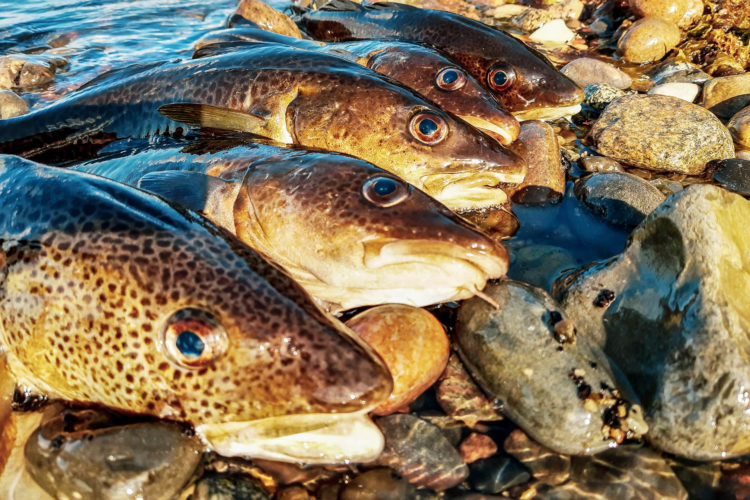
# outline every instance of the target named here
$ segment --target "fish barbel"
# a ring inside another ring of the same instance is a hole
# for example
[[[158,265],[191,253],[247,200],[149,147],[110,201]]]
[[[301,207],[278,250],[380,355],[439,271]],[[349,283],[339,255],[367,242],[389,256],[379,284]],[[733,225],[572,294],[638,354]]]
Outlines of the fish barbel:
[[[320,310],[292,279],[221,228],[190,211],[180,211],[151,194],[106,179],[64,169],[47,167],[13,156],[0,156],[0,241],[0,341],[6,353],[9,369],[21,385],[54,398],[105,405],[114,409],[190,423],[210,448],[221,454],[263,457],[277,460],[324,463],[369,460],[379,453],[383,438],[365,413],[388,397],[392,384],[388,371],[376,355],[337,320]]]

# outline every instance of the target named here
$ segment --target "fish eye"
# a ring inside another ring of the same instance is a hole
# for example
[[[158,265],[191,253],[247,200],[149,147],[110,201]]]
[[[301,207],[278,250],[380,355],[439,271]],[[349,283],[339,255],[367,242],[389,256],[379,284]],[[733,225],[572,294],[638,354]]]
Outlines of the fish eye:
[[[507,89],[515,82],[516,76],[515,71],[510,67],[503,65],[495,65],[489,70],[487,77],[489,87],[496,91],[502,91]]]
[[[176,312],[167,320],[163,334],[163,344],[170,359],[177,364],[186,368],[198,368],[209,364],[215,360],[224,353],[227,347],[227,338],[226,333],[215,317],[206,311],[194,308],[185,308]]]
[[[368,201],[379,207],[390,207],[398,204],[408,198],[410,191],[409,186],[403,181],[385,176],[374,176],[365,181],[362,187],[362,194]]]
[[[416,114],[411,118],[410,125],[410,131],[413,137],[427,145],[435,145],[441,142],[447,134],[448,128],[444,119],[438,115],[432,112],[427,112],[423,111]]]
[[[439,88],[448,91],[454,91],[463,87],[466,82],[466,77],[464,72],[457,68],[453,67],[446,67],[439,72],[436,77],[436,83]]]

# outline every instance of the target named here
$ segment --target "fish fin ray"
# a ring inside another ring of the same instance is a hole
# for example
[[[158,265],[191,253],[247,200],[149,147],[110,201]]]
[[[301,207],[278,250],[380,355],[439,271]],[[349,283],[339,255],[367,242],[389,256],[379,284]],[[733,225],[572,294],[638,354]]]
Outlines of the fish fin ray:
[[[248,132],[265,137],[271,138],[263,131],[269,121],[254,114],[204,104],[188,103],[173,103],[159,107],[158,111],[165,116],[177,122],[196,127],[205,128],[212,128],[222,130],[232,130]]]
[[[207,200],[212,192],[218,189],[222,189],[226,184],[234,181],[222,179],[217,177],[210,176],[201,172],[181,171],[171,171],[151,172],[144,175],[137,183],[138,188],[152,193],[168,201],[178,204],[183,207],[199,212],[203,211]]]

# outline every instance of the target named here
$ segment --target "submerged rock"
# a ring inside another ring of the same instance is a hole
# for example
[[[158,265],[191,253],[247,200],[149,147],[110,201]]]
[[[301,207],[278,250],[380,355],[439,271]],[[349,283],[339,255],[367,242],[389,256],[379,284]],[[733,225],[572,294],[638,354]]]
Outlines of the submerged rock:
[[[660,60],[680,42],[681,33],[678,27],[674,24],[658,17],[646,17],[634,23],[620,38],[617,45],[617,52],[624,60],[634,63],[645,63]]]
[[[518,139],[514,144],[524,146],[516,151],[527,161],[528,171],[522,183],[508,192],[514,202],[525,204],[542,204],[550,202],[559,202],[562,198],[565,188],[565,171],[561,163],[560,150],[556,134],[551,126],[543,121],[535,120],[529,120],[521,123],[521,127]]]
[[[704,108],[674,97],[657,95],[626,95],[609,104],[589,132],[601,154],[638,167],[659,171],[675,172],[696,175],[702,172],[709,160],[735,157],[731,135],[725,126],[714,116]]]
[[[468,427],[474,427],[479,421],[492,421],[503,420],[502,416],[480,390],[473,381],[456,354],[451,354],[447,366],[436,387],[436,396],[439,405],[448,416],[465,423]]]
[[[399,500],[407,498],[413,498],[415,493],[416,488],[404,479],[396,476],[393,471],[387,468],[377,468],[361,473],[356,476],[344,486],[338,496],[338,500]]]
[[[650,430],[648,437],[655,446],[680,456],[701,460],[729,458],[750,452],[750,360],[746,354],[750,349],[747,333],[750,329],[750,239],[750,201],[712,185],[693,185],[670,197],[634,230],[623,253],[608,261],[581,269],[555,283],[555,294],[579,329],[599,344],[626,374],[641,400]]]
[[[550,245],[532,245],[523,245],[511,253],[511,265],[508,273],[508,277],[536,286],[548,291],[552,288],[553,283],[563,272],[577,267],[578,262],[574,256],[564,248]]]
[[[55,72],[55,67],[40,59],[29,56],[14,54],[0,57],[0,89],[12,89],[29,90],[41,88],[53,81]]]
[[[567,455],[557,453],[535,442],[519,429],[515,429],[506,439],[504,443],[505,451],[515,457],[529,469],[535,479],[546,484],[553,485],[563,484],[570,477],[571,457]]]
[[[502,411],[537,441],[559,452],[573,454],[593,454],[617,444],[627,437],[637,437],[645,431],[637,405],[624,400],[608,360],[600,350],[576,334],[575,326],[560,312],[560,308],[544,291],[523,283],[503,280],[485,288],[483,292],[498,301],[498,310],[476,297],[463,303],[459,309],[456,324],[456,339],[462,360],[486,393],[502,402]]]
[[[7,119],[26,114],[29,110],[27,102],[21,97],[9,90],[0,90],[0,119]]]
[[[270,500],[271,497],[267,494],[260,483],[252,477],[240,474],[225,474],[212,472],[205,475],[196,483],[189,488],[189,500]],[[151,497],[142,497],[147,500]],[[185,498],[183,493],[180,498]]]

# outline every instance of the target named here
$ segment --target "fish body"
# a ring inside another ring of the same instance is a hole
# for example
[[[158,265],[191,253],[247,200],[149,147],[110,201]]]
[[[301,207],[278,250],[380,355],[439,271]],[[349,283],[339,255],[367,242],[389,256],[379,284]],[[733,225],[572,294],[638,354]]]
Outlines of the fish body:
[[[556,70],[546,58],[510,35],[482,23],[450,12],[418,8],[403,4],[384,2],[362,5],[346,0],[333,0],[317,10],[306,10],[294,18],[299,27],[312,38],[322,41],[345,41],[377,38],[421,43],[445,52],[460,64],[492,92],[505,108],[523,119],[541,118],[574,110],[583,100],[583,92],[569,79]]]
[[[193,212],[178,210],[155,196],[109,180],[77,172],[43,166],[17,157],[0,156],[0,241],[0,339],[10,371],[21,385],[54,398],[104,405],[122,411],[191,423],[211,448],[223,454],[259,456],[294,461],[343,461],[377,455],[378,433],[363,420],[365,411],[383,401],[391,390],[390,376],[380,360],[333,317],[322,312],[291,278],[223,230]],[[361,447],[327,449],[284,445],[289,431],[299,436],[320,426],[320,415],[349,422],[363,432]],[[252,431],[266,429],[264,437]],[[279,440],[267,439],[272,431]]]
[[[35,159],[67,153],[68,158],[78,148],[98,149],[118,138],[181,132],[187,125],[247,131],[279,142],[346,153],[371,162],[398,175],[453,208],[479,208],[501,204],[508,198],[498,185],[521,182],[527,169],[524,160],[486,135],[399,84],[357,64],[329,55],[305,51],[278,44],[255,44],[239,52],[181,63],[167,64],[88,87],[38,111],[0,122],[0,153],[12,153]]]
[[[403,303],[421,306],[471,297],[475,290],[482,290],[487,280],[505,275],[508,262],[506,250],[430,197],[384,170],[361,160],[343,155],[283,148],[255,143],[211,154],[189,154],[176,148],[152,149],[134,155],[90,162],[73,168],[146,189],[177,203],[183,203],[199,211],[281,266],[313,296],[326,303],[331,311],[382,303]]]
[[[504,145],[508,145],[517,139],[520,129],[518,121],[500,105],[494,96],[454,61],[439,51],[422,45],[407,42],[371,40],[323,44],[315,41],[296,38],[254,28],[237,28],[209,34],[196,43],[196,54],[210,52],[213,47],[231,50],[241,49],[246,41],[282,43],[302,49],[318,51],[349,59],[397,81],[421,94],[444,110],[454,114],[495,138]]]

